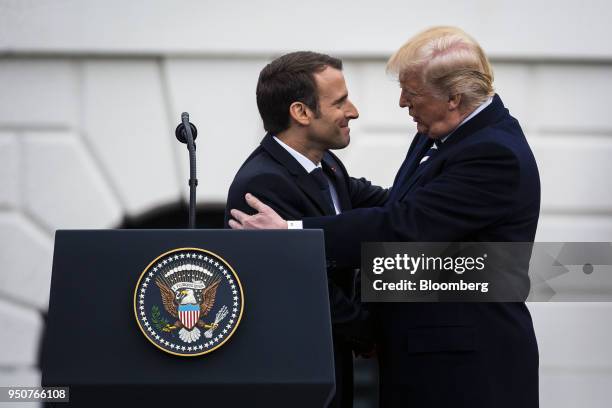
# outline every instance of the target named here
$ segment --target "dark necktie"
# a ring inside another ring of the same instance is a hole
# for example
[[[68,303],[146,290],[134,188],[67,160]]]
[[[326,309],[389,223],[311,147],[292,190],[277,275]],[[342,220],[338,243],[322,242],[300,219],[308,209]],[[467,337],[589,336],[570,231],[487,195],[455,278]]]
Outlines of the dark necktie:
[[[419,163],[419,165],[422,165],[428,161],[431,157],[437,153],[439,146],[439,142],[436,141],[435,140],[430,148],[422,158]]]
[[[321,191],[323,197],[325,201],[327,207],[326,209],[328,214],[336,214],[335,207],[334,207],[331,193],[328,181],[326,177],[323,172],[322,168],[318,167],[308,174],[313,178],[313,179]]]

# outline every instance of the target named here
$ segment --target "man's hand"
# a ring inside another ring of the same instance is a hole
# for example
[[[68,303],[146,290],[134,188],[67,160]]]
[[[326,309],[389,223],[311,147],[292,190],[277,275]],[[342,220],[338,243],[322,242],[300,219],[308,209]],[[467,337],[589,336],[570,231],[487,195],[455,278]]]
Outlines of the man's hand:
[[[228,224],[233,229],[287,229],[288,227],[287,222],[283,219],[270,207],[257,199],[256,197],[249,193],[245,194],[245,197],[247,204],[258,212],[258,213],[251,216],[237,209],[231,209],[230,213],[233,218],[229,220]]]

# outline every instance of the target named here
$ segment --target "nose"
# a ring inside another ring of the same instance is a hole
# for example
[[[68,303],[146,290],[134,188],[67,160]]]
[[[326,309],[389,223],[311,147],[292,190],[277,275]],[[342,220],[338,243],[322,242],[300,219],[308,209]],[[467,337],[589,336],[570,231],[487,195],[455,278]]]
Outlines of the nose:
[[[347,112],[346,117],[350,119],[356,119],[359,117],[359,113],[355,105],[349,100],[348,103],[348,108]]]
[[[404,91],[402,89],[399,100],[399,104],[400,108],[404,108],[409,106],[408,98],[406,96]]]

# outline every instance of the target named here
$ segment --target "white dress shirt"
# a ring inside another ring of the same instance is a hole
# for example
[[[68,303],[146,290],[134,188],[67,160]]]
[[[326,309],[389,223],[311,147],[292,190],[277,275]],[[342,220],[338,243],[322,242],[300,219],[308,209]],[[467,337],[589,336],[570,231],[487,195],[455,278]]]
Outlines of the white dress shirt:
[[[440,139],[443,144],[459,127],[460,127],[468,121],[474,117],[492,103],[493,99],[493,97],[489,97],[487,100],[480,105],[469,115],[452,131],[447,135]]]

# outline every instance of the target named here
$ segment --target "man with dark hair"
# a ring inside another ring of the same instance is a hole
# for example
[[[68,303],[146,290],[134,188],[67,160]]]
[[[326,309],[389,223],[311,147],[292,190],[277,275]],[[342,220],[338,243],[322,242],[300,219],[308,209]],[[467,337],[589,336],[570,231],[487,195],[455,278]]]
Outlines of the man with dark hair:
[[[264,67],[260,74],[256,90],[257,104],[266,131],[276,135],[288,128],[290,124],[290,118],[289,109],[292,103],[298,101],[307,106],[318,118],[320,114],[318,103],[318,95],[314,75],[329,67],[338,71],[342,71],[342,61],[336,58],[322,54],[310,52],[294,52],[281,57]]]
[[[350,142],[349,121],[358,117],[358,111],[349,99],[340,60],[326,55],[310,52],[294,52],[280,57],[264,67],[259,76],[256,93],[258,106],[267,134],[259,146],[247,159],[238,172],[229,190],[227,202],[226,226],[229,218],[229,209],[236,208],[248,213],[253,212],[245,201],[245,192],[250,192],[263,199],[282,216],[290,220],[313,216],[335,215],[350,209],[384,205],[388,192],[364,179],[351,178],[338,158],[328,150],[345,148]],[[328,282],[333,333],[336,377],[336,395],[332,403],[333,407],[352,407],[353,381],[353,351],[366,352],[372,349],[370,322],[359,302],[356,284],[356,270],[335,268],[331,264],[328,268]]]

